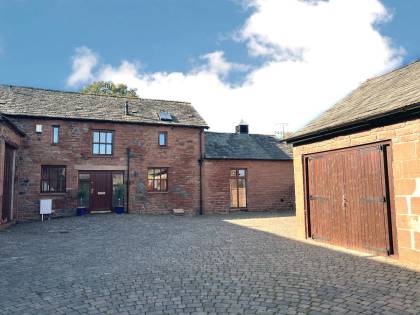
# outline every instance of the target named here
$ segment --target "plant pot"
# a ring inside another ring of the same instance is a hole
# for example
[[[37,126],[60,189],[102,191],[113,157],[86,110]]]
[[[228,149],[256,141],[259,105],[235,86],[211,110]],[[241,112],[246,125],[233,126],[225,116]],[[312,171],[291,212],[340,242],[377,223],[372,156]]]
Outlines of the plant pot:
[[[77,210],[77,216],[82,216],[87,214],[87,210],[86,207],[78,207]]]
[[[123,214],[125,211],[124,206],[116,206],[114,209],[115,213],[118,214]]]

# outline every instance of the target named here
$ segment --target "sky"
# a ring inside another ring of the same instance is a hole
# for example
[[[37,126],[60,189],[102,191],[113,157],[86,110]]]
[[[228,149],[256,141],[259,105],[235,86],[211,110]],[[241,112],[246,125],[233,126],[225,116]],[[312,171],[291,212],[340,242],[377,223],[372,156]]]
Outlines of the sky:
[[[140,97],[187,101],[191,102],[207,122],[211,131],[231,132],[241,119],[248,122],[252,133],[274,134],[284,122],[288,131],[295,131],[345,96],[367,79],[414,61],[420,58],[420,42],[417,28],[420,5],[418,0],[155,0],[38,0],[0,0],[0,83],[62,90],[75,91],[97,79],[127,84],[131,88],[136,88]]]

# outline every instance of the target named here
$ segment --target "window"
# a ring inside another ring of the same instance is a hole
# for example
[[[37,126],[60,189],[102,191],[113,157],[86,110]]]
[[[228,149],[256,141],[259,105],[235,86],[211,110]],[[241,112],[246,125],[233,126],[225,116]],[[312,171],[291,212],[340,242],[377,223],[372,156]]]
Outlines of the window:
[[[172,115],[170,113],[166,112],[160,112],[159,115],[160,120],[165,121],[172,121],[173,119]]]
[[[52,143],[54,144],[58,144],[59,142],[59,133],[60,127],[58,126],[52,126]]]
[[[247,208],[247,187],[246,189],[247,169],[231,169],[230,174],[230,184],[231,204],[231,208]]]
[[[94,155],[112,155],[113,153],[113,132],[111,131],[93,131],[93,139],[92,150]]]
[[[159,132],[159,146],[164,147],[168,146],[167,145],[167,132]]]
[[[61,193],[66,192],[66,166],[41,166],[41,192],[46,193]]]
[[[148,176],[147,187],[149,191],[167,191],[168,189],[168,168],[149,168],[148,171]]]

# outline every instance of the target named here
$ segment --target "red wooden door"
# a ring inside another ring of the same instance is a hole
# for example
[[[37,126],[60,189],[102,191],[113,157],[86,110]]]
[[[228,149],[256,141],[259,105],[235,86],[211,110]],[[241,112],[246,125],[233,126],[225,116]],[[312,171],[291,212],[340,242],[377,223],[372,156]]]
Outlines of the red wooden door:
[[[4,171],[3,182],[3,193],[2,208],[2,212],[1,221],[6,222],[11,220],[12,203],[13,187],[13,183],[14,153],[14,149],[10,146],[6,144],[5,147]]]
[[[91,172],[91,186],[90,211],[108,211],[112,210],[112,172],[105,172],[99,171],[97,172]]]
[[[371,145],[335,151],[309,156],[307,164],[309,234],[312,238],[349,248],[384,254],[392,254],[391,223],[388,205],[389,199],[387,195],[386,170],[384,166],[384,147],[380,145]]]

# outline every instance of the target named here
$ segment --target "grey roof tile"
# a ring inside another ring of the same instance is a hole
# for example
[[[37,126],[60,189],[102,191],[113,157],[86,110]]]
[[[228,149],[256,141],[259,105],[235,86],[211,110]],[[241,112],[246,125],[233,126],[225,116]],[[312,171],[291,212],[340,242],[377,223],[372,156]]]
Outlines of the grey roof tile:
[[[25,136],[26,135],[24,131],[16,124],[7,117],[4,115],[0,114],[0,122],[4,122],[6,124],[21,136]]]
[[[291,154],[290,147],[286,145],[284,141],[279,140],[273,136],[266,135],[252,134],[221,133],[213,132],[205,132],[205,158],[210,159],[233,159],[266,160],[291,160]]]
[[[10,115],[35,116],[68,119],[79,119],[98,120],[118,122],[151,124],[170,125],[197,127],[207,127],[206,123],[203,119],[190,103],[182,102],[159,100],[95,95],[90,95],[74,92],[67,92],[34,88],[23,87],[4,85],[0,85],[0,112]],[[161,121],[158,114],[163,111],[170,113],[174,121]],[[129,116],[125,112],[125,103],[127,100],[129,104]]]
[[[416,106],[420,107],[420,61],[416,61],[404,67],[374,78],[368,80],[338,103],[334,106],[320,115],[305,126],[292,135],[291,139],[297,137],[301,137],[321,131],[357,122],[364,119],[372,118],[410,106]]]

